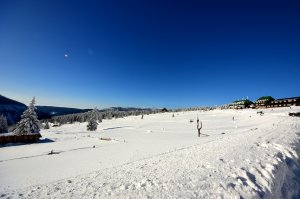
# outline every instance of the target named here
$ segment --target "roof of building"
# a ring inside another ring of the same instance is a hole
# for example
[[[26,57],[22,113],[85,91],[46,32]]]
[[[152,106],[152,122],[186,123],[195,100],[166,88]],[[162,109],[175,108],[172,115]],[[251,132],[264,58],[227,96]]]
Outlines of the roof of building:
[[[256,101],[261,100],[273,100],[275,99],[271,96],[263,96],[261,97]]]
[[[245,100],[237,100],[232,102],[231,104],[237,105],[237,104],[241,105],[246,104],[252,104],[253,102],[247,99]]]
[[[283,100],[296,99],[300,98],[300,97],[292,97],[288,98],[284,98],[276,99],[277,100]]]

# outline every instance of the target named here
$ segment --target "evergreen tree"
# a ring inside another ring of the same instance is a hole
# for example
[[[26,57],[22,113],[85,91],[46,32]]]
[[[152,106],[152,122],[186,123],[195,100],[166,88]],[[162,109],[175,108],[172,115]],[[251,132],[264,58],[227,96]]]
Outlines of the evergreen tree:
[[[97,130],[97,124],[98,126],[97,119],[97,110],[95,107],[90,113],[87,126],[87,130],[89,131],[93,131]]]
[[[99,114],[98,115],[98,122],[101,123],[102,122],[102,118],[103,116]]]
[[[50,128],[49,123],[47,120],[45,123],[44,129],[49,129]]]
[[[0,133],[7,133],[8,131],[8,125],[6,117],[2,114],[0,117]]]
[[[16,128],[14,131],[14,133],[19,135],[38,134],[40,131],[40,124],[38,118],[37,120],[37,115],[35,111],[36,107],[34,106],[35,102],[35,98],[33,98],[27,110],[23,112],[22,117],[21,115],[21,120],[17,123]]]

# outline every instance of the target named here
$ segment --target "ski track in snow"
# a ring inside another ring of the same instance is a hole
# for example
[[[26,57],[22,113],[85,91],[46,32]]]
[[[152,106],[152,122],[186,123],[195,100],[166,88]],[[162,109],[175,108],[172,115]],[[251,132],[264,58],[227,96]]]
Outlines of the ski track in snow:
[[[171,118],[172,113],[146,116],[142,120],[132,117],[108,122],[105,127],[100,130],[101,134],[91,133],[88,138],[78,129],[79,133],[73,132],[77,125],[62,126],[61,134],[66,136],[57,138],[57,142],[64,144],[84,139],[91,144],[98,143],[101,136],[114,136],[120,140],[128,138],[128,142],[101,142],[97,150],[107,150],[108,155],[102,157],[114,163],[105,165],[95,166],[85,171],[72,172],[66,176],[56,176],[49,182],[43,182],[37,178],[24,186],[8,187],[5,181],[1,181],[0,192],[0,198],[293,198],[300,198],[300,169],[299,165],[300,143],[300,118],[296,118],[287,116],[288,108],[280,108],[273,111],[267,109],[264,116],[255,115],[257,110],[217,110],[203,113],[197,112],[185,112],[175,116],[176,125]],[[0,148],[1,153],[12,153],[0,158],[0,169],[4,170],[0,175],[0,179],[7,179],[18,177],[26,183],[26,172],[21,174],[14,174],[14,169],[9,168],[10,165],[20,164],[16,169],[21,169],[25,157],[32,168],[40,166],[37,162],[39,158],[49,158],[44,152],[31,155],[13,153],[13,146],[8,147]],[[97,158],[91,147],[77,147],[72,146],[66,150],[61,150],[62,154],[52,155],[57,158],[61,156],[66,158],[75,153],[92,153],[91,158]],[[197,138],[195,123],[190,124],[188,120],[198,114],[203,122],[203,133],[210,135]],[[187,136],[193,138],[183,143],[175,143],[165,147],[156,144],[155,139],[167,139],[161,144],[166,144],[173,141],[172,137],[174,131],[176,139],[183,139]],[[144,143],[138,144],[145,138],[150,139],[150,144]],[[114,123],[121,123],[115,126],[125,126],[125,128],[116,128],[110,125]],[[127,155],[125,150],[128,146],[133,146]],[[189,134],[179,134],[183,131],[193,131]],[[28,150],[29,145],[17,146]],[[125,156],[124,160],[117,161],[122,155]],[[229,119],[233,117],[237,118],[234,122]],[[50,135],[51,129],[44,135]],[[112,151],[119,146],[120,150]],[[294,106],[293,110],[300,110]],[[149,151],[143,148],[150,147]],[[66,165],[63,169],[69,169]],[[13,180],[9,183],[14,184]],[[140,133],[141,137],[137,137]],[[44,166],[48,169],[52,168]]]

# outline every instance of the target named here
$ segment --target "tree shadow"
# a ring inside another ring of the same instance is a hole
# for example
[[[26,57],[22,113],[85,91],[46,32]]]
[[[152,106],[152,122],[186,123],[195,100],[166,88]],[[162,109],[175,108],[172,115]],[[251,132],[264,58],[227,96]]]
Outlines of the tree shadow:
[[[133,127],[131,126],[121,126],[119,127],[114,127],[103,129],[104,130],[110,130],[124,128],[129,127]]]
[[[24,143],[20,142],[14,143],[0,144],[0,148],[5,147],[10,147],[17,146],[26,145],[37,144],[50,143],[55,142],[55,141],[48,138],[41,138],[43,139],[39,139],[37,142],[29,143]]]
[[[201,132],[200,136],[203,135],[202,137],[205,136],[206,137],[210,136],[210,135],[202,133]]]
[[[50,143],[55,142],[55,141],[48,138],[43,138],[45,139],[40,139],[35,143]]]

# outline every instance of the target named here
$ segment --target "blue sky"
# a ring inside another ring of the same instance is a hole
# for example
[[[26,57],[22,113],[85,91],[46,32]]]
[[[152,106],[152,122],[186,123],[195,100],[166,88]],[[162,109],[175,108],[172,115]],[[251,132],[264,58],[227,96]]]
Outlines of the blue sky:
[[[300,1],[294,1],[137,1],[46,1],[21,1],[5,0],[0,2],[0,94],[27,103],[35,95],[38,104],[87,108],[96,106],[100,108],[113,106],[156,107],[167,107],[171,108],[210,105],[225,104],[234,100],[248,97],[253,100],[263,95],[271,95],[276,98],[299,96],[300,86]]]

